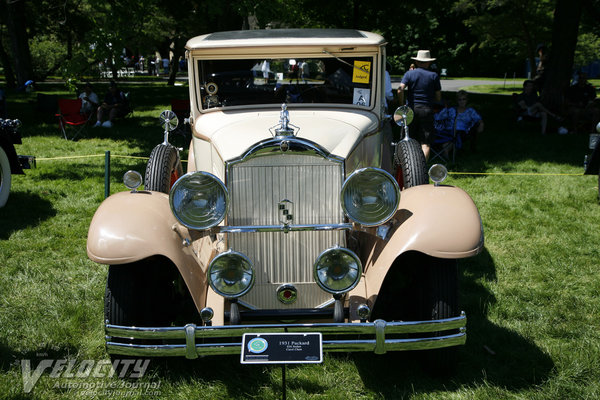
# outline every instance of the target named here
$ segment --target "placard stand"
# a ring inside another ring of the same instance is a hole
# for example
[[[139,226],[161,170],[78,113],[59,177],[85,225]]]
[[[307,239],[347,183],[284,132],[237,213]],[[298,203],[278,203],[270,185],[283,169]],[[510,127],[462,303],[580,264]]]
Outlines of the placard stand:
[[[322,337],[321,333],[314,332],[308,333],[244,333],[242,339],[241,357],[240,362],[243,364],[280,364],[282,373],[282,399],[286,399],[287,395],[286,376],[286,364],[322,363]]]
[[[286,377],[286,365],[288,364],[282,364],[281,368],[282,372],[282,400],[286,400],[287,396]]]

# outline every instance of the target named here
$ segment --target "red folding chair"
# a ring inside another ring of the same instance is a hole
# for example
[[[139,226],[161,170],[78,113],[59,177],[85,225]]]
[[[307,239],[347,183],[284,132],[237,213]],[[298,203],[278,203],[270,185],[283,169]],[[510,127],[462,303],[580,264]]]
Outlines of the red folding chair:
[[[90,119],[92,114],[87,114],[81,113],[82,100],[78,99],[74,100],[70,99],[58,99],[59,113],[55,114],[58,119],[59,125],[65,139],[69,140],[67,133],[67,130],[74,130],[74,135],[69,139],[73,140],[82,132]],[[68,127],[72,127],[72,129]]]

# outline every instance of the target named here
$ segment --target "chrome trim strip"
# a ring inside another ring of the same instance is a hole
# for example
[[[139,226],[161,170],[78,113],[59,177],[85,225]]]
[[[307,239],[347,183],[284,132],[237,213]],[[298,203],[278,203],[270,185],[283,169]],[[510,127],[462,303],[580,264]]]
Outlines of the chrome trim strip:
[[[322,231],[345,230],[351,230],[354,224],[350,223],[342,223],[340,224],[326,224],[304,225],[290,225],[286,226],[282,225],[267,225],[245,226],[217,226],[212,229],[211,233],[246,233],[269,232],[282,232],[284,233],[292,231]]]
[[[260,142],[246,150],[240,157],[227,161],[226,162],[227,169],[238,163],[246,161],[251,158],[272,153],[282,152],[280,146],[282,142],[288,142],[289,148],[285,153],[294,154],[309,152],[335,162],[343,163],[344,159],[340,157],[333,155],[317,144],[309,140],[296,137],[273,137]]]
[[[462,313],[457,317],[428,321],[387,322],[382,320],[366,323],[333,323],[248,325],[226,326],[207,326],[197,327],[190,324],[183,327],[129,327],[105,324],[107,351],[111,354],[142,356],[180,356],[193,357],[203,355],[214,355],[237,354],[241,351],[241,338],[244,333],[295,332],[320,332],[324,335],[336,335],[334,340],[324,336],[323,350],[333,352],[370,351],[380,354],[390,351],[421,350],[460,345],[466,343],[466,315]],[[114,342],[114,338],[131,339],[131,338],[169,340],[175,339],[186,340],[186,344],[168,344],[146,345]],[[397,339],[388,337],[395,334],[414,334],[446,331],[458,328],[459,333],[447,334],[440,334],[430,337],[408,338]],[[204,343],[206,339],[230,338],[232,341]],[[190,336],[193,328],[194,335],[201,343],[192,344]],[[353,335],[347,339],[339,339],[345,335]],[[356,338],[356,335],[366,335],[366,337]]]

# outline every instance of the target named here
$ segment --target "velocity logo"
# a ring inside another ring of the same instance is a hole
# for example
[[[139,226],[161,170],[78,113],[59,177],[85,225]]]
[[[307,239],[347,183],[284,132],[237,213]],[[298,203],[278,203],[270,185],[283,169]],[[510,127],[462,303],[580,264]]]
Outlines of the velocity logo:
[[[114,360],[111,364],[111,360],[84,360],[79,363],[73,359],[45,359],[40,361],[33,371],[32,369],[31,360],[21,360],[21,367],[23,379],[23,387],[25,393],[30,393],[42,375],[47,370],[51,370],[49,376],[52,378],[89,378],[87,377],[99,378],[112,377],[116,375],[120,378],[139,378],[143,377],[150,362],[150,359],[140,360]]]

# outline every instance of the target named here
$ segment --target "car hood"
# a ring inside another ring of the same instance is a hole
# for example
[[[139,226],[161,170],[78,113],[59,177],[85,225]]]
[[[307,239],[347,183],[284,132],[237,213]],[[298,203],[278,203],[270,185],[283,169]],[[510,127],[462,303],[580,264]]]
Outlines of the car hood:
[[[289,110],[289,123],[293,126],[298,138],[306,139],[315,143],[326,151],[333,155],[346,158],[360,140],[365,136],[376,131],[378,126],[378,119],[375,113],[352,110]],[[273,137],[275,128],[279,125],[280,111],[266,111],[216,111],[204,114],[196,120],[195,125],[196,136],[211,142],[225,162],[239,157],[257,143]]]

